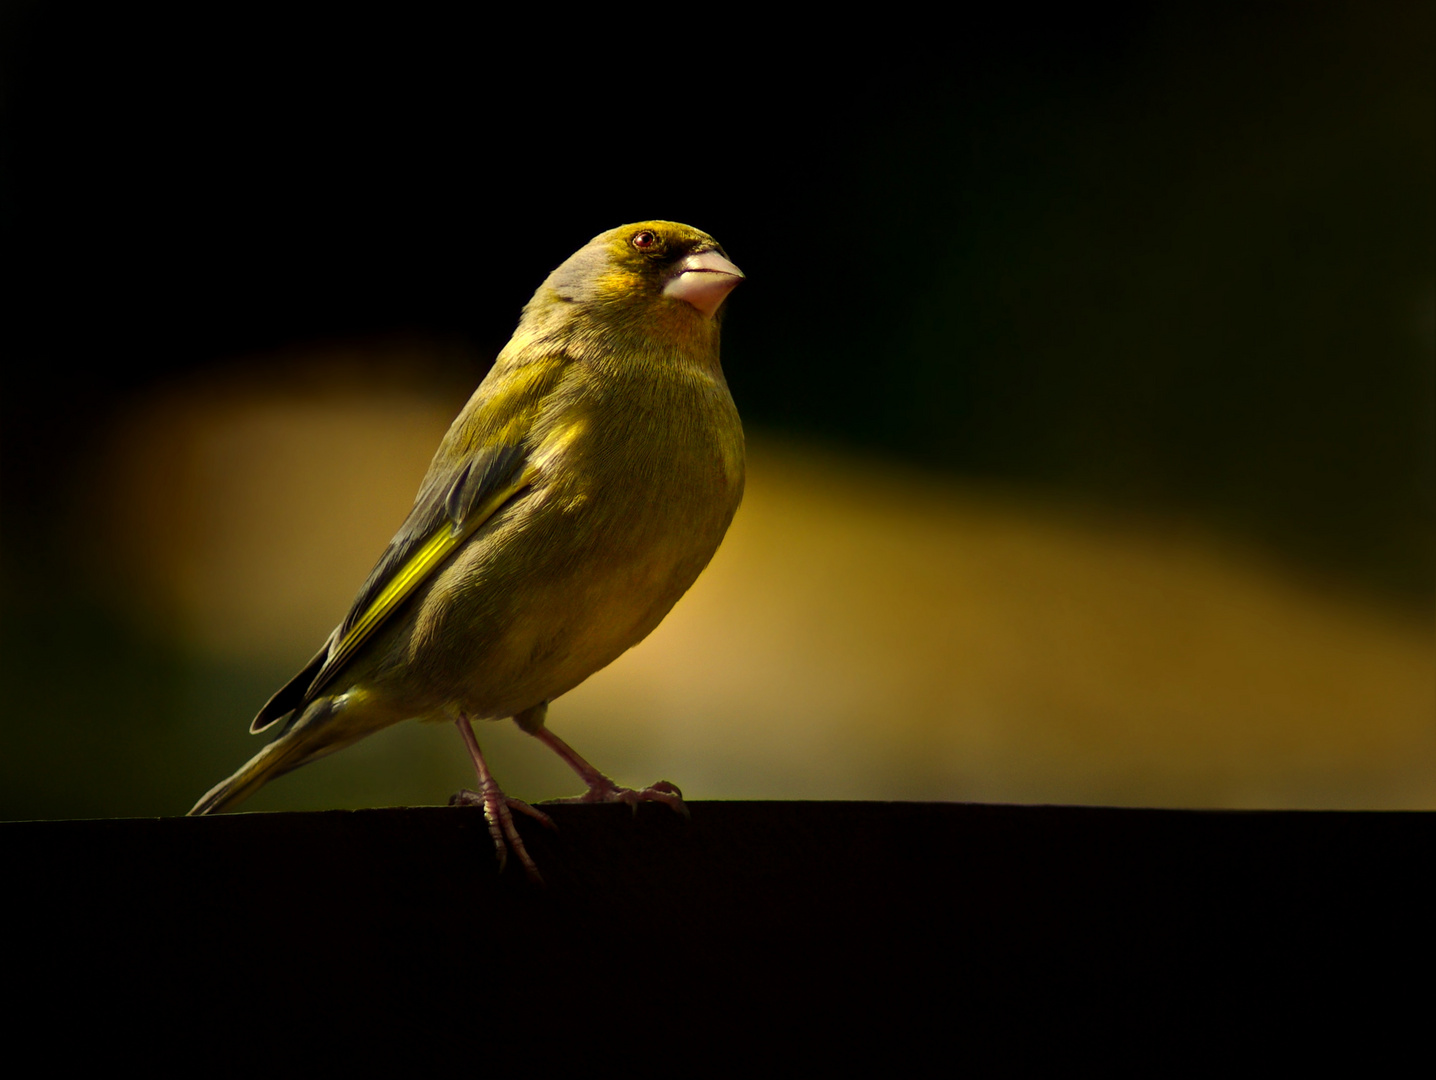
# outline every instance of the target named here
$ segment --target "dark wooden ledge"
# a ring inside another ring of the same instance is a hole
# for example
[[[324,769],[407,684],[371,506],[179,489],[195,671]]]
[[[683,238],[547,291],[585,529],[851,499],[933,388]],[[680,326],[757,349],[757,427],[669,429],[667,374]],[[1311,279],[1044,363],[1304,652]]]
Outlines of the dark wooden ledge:
[[[1337,1007],[1352,993],[1379,994],[1386,965],[1429,961],[1429,882],[1436,817],[1428,813],[1212,812],[939,804],[695,802],[690,823],[662,807],[552,807],[559,833],[521,823],[548,885],[533,887],[514,864],[501,876],[479,811],[441,808],[0,824],[13,908],[8,973],[40,1003],[86,1002],[91,1024],[111,1020],[135,1039],[138,1015],[186,1037],[288,1053],[273,1041],[321,1031],[353,1052],[398,1040],[422,1057],[461,1051],[480,1028],[489,1050],[510,1044],[528,1055],[553,1053],[555,1024],[597,1044],[627,1031],[639,1045],[712,1046],[760,1032],[790,1048],[897,1032],[969,1040],[969,1049],[1003,1031],[1008,1059],[1033,1051],[1058,1020],[1103,1017],[1145,1029],[1216,1010],[1231,1023],[1271,1023],[1287,1005]]]

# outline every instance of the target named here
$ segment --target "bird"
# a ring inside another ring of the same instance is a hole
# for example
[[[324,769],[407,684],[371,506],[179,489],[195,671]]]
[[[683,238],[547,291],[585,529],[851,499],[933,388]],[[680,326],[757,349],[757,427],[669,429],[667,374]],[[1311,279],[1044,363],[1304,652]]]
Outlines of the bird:
[[[619,657],[653,631],[712,559],[738,508],[744,489],[745,449],[742,425],[720,363],[720,331],[728,295],[745,277],[713,237],[688,225],[651,219],[602,232],[553,270],[523,309],[515,332],[439,444],[410,512],[364,582],[348,612],[310,661],[257,712],[251,733],[283,724],[273,741],[199,800],[189,815],[208,815],[233,806],[270,780],[406,719],[454,723],[477,772],[478,786],[455,794],[451,804],[482,806],[501,872],[511,849],[531,879],[542,880],[514,824],[514,810],[551,825],[545,813],[503,793],[482,755],[472,720],[508,718],[555,752],[579,775],[587,791],[563,802],[659,802],[686,813],[680,789],[665,780],[640,790],[619,787],[546,727],[549,703]]]

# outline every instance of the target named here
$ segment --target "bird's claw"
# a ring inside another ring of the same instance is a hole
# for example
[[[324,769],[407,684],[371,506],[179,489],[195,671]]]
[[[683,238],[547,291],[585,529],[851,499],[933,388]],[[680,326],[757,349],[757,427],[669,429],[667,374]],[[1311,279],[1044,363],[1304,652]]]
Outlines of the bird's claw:
[[[557,827],[548,815],[520,800],[506,796],[496,786],[478,791],[463,788],[449,799],[449,806],[479,805],[483,807],[488,829],[495,845],[499,871],[503,871],[506,865],[509,847],[515,853],[530,880],[542,885],[543,880],[533,860],[529,855],[513,821],[512,811],[516,810],[537,820],[547,827],[556,831]]]
[[[617,802],[629,805],[635,815],[640,802],[659,802],[688,818],[692,816],[683,799],[681,791],[676,785],[668,781],[660,781],[642,790],[620,787],[606,777],[602,777],[591,785],[583,795],[557,799],[545,800],[545,804],[605,803]]]

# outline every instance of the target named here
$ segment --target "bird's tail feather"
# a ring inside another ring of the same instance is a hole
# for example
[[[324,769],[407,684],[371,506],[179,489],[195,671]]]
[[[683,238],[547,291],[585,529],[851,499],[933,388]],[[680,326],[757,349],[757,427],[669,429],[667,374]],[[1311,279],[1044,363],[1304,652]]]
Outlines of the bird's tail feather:
[[[342,707],[342,699],[322,698],[309,705],[298,719],[231,776],[207,792],[189,812],[189,817],[215,813],[242,801],[269,781],[309,762],[341,749],[372,731],[375,727],[333,722],[340,714],[349,711]]]

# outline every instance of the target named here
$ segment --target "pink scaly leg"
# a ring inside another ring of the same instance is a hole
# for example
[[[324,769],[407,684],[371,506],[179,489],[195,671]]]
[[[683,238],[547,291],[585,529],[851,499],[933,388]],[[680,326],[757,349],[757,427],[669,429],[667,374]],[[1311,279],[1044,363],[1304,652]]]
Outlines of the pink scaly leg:
[[[483,757],[471,724],[466,715],[460,712],[455,722],[472,759],[480,782],[478,791],[464,789],[450,798],[450,805],[482,805],[490,834],[494,841],[500,873],[506,865],[508,847],[512,847],[530,879],[541,884],[542,879],[514,824],[511,810],[517,810],[538,820],[551,829],[555,827],[549,816],[521,801],[505,796],[492,776]]]
[[[685,816],[691,816],[678,787],[667,781],[660,781],[641,791],[620,787],[591,765],[568,745],[542,725],[530,733],[558,754],[582,779],[588,790],[580,796],[545,801],[551,803],[623,802],[631,806],[636,814],[638,802],[649,801],[661,802]]]

